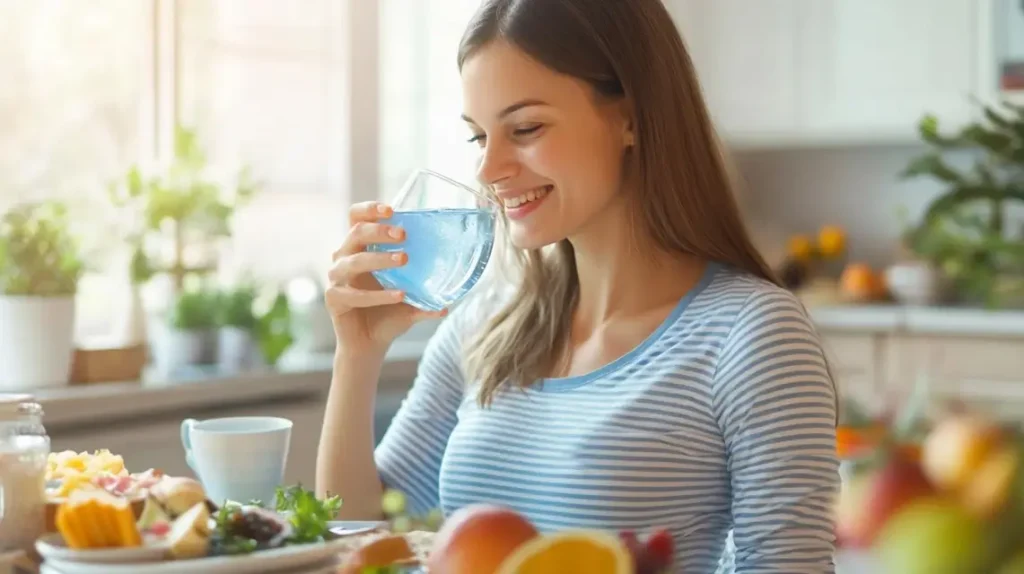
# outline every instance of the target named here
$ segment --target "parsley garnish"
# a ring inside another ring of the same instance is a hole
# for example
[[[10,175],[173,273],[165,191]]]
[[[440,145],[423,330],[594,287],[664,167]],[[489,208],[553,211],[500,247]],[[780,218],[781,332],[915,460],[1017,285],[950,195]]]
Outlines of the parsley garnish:
[[[298,544],[322,541],[328,532],[328,522],[334,520],[342,504],[341,498],[337,496],[331,496],[322,501],[317,498],[314,492],[304,489],[300,484],[289,488],[278,487],[275,494],[275,510],[280,513],[287,513],[293,530],[288,542]]]

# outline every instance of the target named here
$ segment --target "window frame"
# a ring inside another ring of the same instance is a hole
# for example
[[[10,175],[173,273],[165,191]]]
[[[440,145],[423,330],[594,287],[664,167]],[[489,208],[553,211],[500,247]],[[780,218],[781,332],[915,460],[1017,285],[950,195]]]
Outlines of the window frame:
[[[338,158],[328,166],[328,188],[325,192],[348,203],[378,200],[380,187],[379,116],[379,26],[380,10],[377,1],[353,0],[337,0],[330,3],[330,18],[342,32],[330,45],[332,60],[340,63],[330,76],[328,87],[331,101],[338,102],[337,111],[327,118],[329,156]],[[180,0],[149,0],[153,15],[154,41],[147,49],[152,63],[152,90],[143,106],[152,116],[143,122],[147,131],[148,153],[157,161],[167,160],[173,149],[174,128],[180,116],[180,68],[178,64]]]

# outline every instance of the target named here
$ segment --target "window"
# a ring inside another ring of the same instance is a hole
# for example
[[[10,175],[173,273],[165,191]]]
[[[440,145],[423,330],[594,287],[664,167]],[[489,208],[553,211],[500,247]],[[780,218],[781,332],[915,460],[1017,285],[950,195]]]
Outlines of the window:
[[[37,0],[0,4],[0,211],[16,202],[47,197],[70,198],[89,227],[91,245],[116,245],[101,217],[109,213],[104,190],[132,164],[152,164],[168,154],[176,122],[198,130],[214,169],[230,171],[248,164],[263,185],[263,193],[235,219],[235,236],[223,262],[231,271],[249,271],[269,280],[284,280],[301,273],[322,273],[329,265],[329,254],[345,234],[345,211],[350,201],[391,197],[413,169],[426,166],[471,183],[477,149],[466,142],[466,130],[461,121],[461,88],[455,62],[458,40],[480,0],[94,0],[88,3]],[[81,284],[79,326],[82,338],[102,334],[116,313],[111,289],[124,285],[123,261],[107,255]]]
[[[140,0],[99,0],[84,3],[40,0],[31,2],[0,2],[0,113],[0,213],[17,202],[56,198],[68,200],[82,216],[78,218],[86,248],[94,248],[115,238],[99,235],[105,226],[92,224],[104,217],[106,183],[120,176],[129,164],[152,151],[153,133],[151,100],[152,70],[148,48],[153,42],[153,3]],[[110,289],[116,281],[102,274],[89,274],[82,280],[79,330],[86,334],[100,331],[108,324]]]
[[[381,142],[380,163],[381,199],[390,199],[415,169],[426,166],[465,183],[475,182],[475,161],[479,153],[477,146],[467,143],[469,132],[460,118],[462,111],[461,84],[456,61],[458,45],[466,25],[480,4],[480,0],[380,0],[380,65],[381,107],[380,124]]]

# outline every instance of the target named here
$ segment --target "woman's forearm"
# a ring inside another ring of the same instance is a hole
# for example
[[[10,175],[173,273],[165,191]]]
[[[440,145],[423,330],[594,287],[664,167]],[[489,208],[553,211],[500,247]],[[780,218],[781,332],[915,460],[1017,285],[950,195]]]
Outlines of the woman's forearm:
[[[316,478],[316,491],[320,497],[328,493],[341,496],[343,502],[338,518],[352,520],[372,520],[381,518],[382,483],[374,460],[374,432],[373,425],[375,400],[384,354],[352,354],[339,350],[335,355],[332,381],[327,401],[317,459]]]

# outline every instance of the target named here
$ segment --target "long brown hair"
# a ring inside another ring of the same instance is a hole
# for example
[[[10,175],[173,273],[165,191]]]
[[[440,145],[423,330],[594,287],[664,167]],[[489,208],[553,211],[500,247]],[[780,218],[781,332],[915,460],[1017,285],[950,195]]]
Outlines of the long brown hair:
[[[751,242],[733,194],[733,183],[701,93],[695,70],[679,33],[661,0],[485,0],[471,21],[461,41],[458,57],[459,68],[479,49],[497,39],[504,40],[555,71],[586,81],[601,98],[624,98],[631,108],[635,143],[626,156],[637,229],[646,234],[646,242],[669,253],[688,254],[734,266],[777,284],[777,278]],[[568,240],[561,240],[553,249],[514,253],[521,272],[519,289],[467,348],[466,365],[472,380],[480,381],[479,402],[485,406],[505,383],[525,387],[549,375],[568,344],[571,320],[579,292],[573,249]]]

